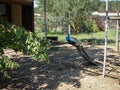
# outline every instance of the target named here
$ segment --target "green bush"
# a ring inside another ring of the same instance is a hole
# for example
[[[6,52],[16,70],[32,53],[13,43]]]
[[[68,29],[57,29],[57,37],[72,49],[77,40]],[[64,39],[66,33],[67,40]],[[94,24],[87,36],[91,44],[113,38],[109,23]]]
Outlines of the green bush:
[[[7,69],[11,69],[19,67],[18,66],[18,64],[14,62],[12,62],[9,58],[5,56],[4,58],[3,53],[4,55],[3,49],[10,48],[14,50],[15,52],[20,51],[24,53],[25,54],[30,55],[36,60],[40,59],[42,62],[47,63],[49,62],[49,58],[47,52],[47,51],[49,48],[49,42],[46,40],[42,38],[38,38],[36,34],[36,33],[31,32],[26,30],[22,27],[20,27],[6,23],[0,23],[0,50],[0,72],[1,72],[5,75],[3,76],[8,76],[7,71]]]
[[[10,60],[9,57],[5,56],[2,56],[0,60],[0,71],[3,75],[5,77],[10,78],[10,76],[8,74],[8,70],[13,70],[14,68],[18,68],[19,67],[19,63],[18,65],[17,63]]]
[[[100,31],[95,22],[96,21],[87,20],[89,21],[84,22],[84,23],[81,28],[81,31],[85,33],[89,33],[96,32]]]
[[[95,32],[96,32],[100,31],[96,23],[95,22],[94,20],[92,26],[92,31]]]

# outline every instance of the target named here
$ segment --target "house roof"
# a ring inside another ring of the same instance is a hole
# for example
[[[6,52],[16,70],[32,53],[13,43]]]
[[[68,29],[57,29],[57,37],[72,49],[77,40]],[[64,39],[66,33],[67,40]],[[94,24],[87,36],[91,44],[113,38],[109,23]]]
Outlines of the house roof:
[[[29,4],[33,3],[34,0],[0,0],[0,4],[1,3],[14,4],[22,4],[31,5]]]

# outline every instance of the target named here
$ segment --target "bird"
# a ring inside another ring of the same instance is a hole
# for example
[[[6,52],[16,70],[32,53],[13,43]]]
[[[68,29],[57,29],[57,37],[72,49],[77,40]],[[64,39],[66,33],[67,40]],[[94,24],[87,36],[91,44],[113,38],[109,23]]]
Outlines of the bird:
[[[76,47],[79,53],[80,54],[81,54],[83,58],[91,64],[94,65],[96,65],[94,62],[93,63],[91,59],[85,51],[83,47],[79,41],[75,38],[74,37],[70,37],[69,33],[68,35],[67,33],[66,39],[68,42],[70,44]]]
[[[77,47],[80,46],[80,42],[75,38],[74,37],[70,37],[69,33],[68,35],[67,33],[66,39],[70,45],[71,43],[72,45]]]

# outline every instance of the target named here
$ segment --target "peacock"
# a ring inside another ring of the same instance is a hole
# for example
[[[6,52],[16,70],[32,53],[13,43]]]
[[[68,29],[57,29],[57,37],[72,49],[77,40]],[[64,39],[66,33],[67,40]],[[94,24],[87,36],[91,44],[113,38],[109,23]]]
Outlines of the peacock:
[[[66,37],[67,42],[72,45],[76,47],[80,55],[82,55],[84,59],[90,63],[90,64],[95,65],[96,65],[94,62],[93,63],[91,59],[85,51],[83,47],[79,41],[75,38],[74,37],[70,37],[69,33]]]

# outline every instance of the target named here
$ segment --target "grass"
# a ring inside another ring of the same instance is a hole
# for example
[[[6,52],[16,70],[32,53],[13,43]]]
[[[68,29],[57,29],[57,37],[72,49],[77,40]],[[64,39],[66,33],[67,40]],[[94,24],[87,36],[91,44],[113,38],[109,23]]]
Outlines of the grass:
[[[83,42],[84,42],[89,39],[93,38],[94,39],[94,43],[97,44],[104,44],[105,34],[105,32],[101,31],[100,32],[85,34],[87,33],[82,33],[78,35],[71,35],[71,37],[74,37]],[[113,45],[115,44],[115,40],[116,36],[115,34],[116,34],[115,30],[109,30],[108,33],[108,44]],[[66,42],[66,38],[65,40],[66,34],[60,33],[48,33],[47,37],[48,36],[57,36],[59,41],[64,42]],[[44,33],[38,33],[37,31],[37,35],[40,37],[43,37],[44,35]]]

